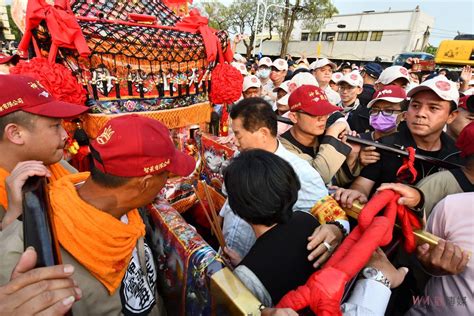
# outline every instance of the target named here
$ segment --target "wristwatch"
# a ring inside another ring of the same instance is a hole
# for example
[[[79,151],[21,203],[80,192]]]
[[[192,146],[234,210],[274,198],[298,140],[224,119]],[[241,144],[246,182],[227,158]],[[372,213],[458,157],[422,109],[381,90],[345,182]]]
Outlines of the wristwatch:
[[[374,280],[379,282],[386,286],[390,289],[391,288],[391,284],[390,282],[384,275],[381,271],[375,268],[371,267],[367,267],[363,269],[362,274],[364,278]]]

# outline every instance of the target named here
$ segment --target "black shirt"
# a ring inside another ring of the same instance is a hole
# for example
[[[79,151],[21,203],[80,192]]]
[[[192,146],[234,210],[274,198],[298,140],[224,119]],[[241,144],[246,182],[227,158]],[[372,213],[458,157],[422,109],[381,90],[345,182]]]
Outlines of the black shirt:
[[[361,133],[360,132],[359,137],[362,139],[366,140],[375,141],[373,137],[373,132],[364,132],[366,133]]]
[[[247,255],[240,264],[244,265],[254,273],[266,288],[270,295],[274,304],[278,303],[282,297],[290,291],[305,283],[315,270],[311,263],[307,258],[310,252],[307,249],[308,238],[314,231],[319,226],[319,222],[311,214],[299,211],[295,211],[290,221],[285,224],[278,224],[266,232],[256,240],[256,242]]]
[[[372,99],[375,92],[374,86],[369,84],[364,84],[362,93],[358,96],[359,102],[360,100],[361,105],[364,105],[364,107],[367,107],[367,105]]]
[[[417,148],[416,144],[408,128],[405,124],[400,124],[398,132],[379,139],[380,143],[400,148],[401,146],[408,147],[415,147],[416,153],[458,164],[463,164],[459,155],[459,151],[455,146],[454,142],[448,135],[443,132],[440,137],[442,145],[440,150],[436,151],[427,151]],[[380,161],[366,166],[359,175],[375,182],[374,189],[378,187],[381,183],[390,182],[399,182],[396,174],[403,163],[403,158],[396,154],[383,151],[379,151],[381,155]],[[441,170],[441,168],[429,163],[415,159],[415,168],[417,171],[416,183],[423,178]]]
[[[329,144],[334,147],[337,151],[345,156],[349,155],[352,149],[349,145],[343,143],[339,140],[331,136],[323,135],[317,136],[318,140],[317,144],[313,147],[304,146],[295,139],[289,130],[286,132],[279,136],[287,140],[292,144],[298,148],[304,153],[308,155],[314,159],[318,152],[320,144]]]
[[[281,137],[287,140],[291,143],[297,147],[304,153],[310,156],[314,159],[316,156],[315,149],[311,146],[305,146],[298,142],[293,136],[290,131],[291,130],[289,130],[282,134],[281,133]]]
[[[369,110],[366,105],[364,105],[359,99],[359,104],[354,110],[350,111],[347,117],[347,121],[351,129],[358,133],[362,133],[373,130],[369,123],[369,119],[370,115]]]

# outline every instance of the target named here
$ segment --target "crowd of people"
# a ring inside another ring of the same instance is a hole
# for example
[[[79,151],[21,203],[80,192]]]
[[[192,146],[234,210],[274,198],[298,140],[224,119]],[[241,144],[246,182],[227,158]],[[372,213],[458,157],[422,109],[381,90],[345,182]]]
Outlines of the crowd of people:
[[[393,190],[401,196],[398,202],[408,208],[424,222],[427,230],[444,239],[437,246],[421,245],[415,255],[396,253],[390,256],[391,262],[398,267],[405,266],[410,269],[409,275],[384,307],[388,315],[447,315],[469,315],[473,313],[472,299],[474,274],[469,258],[473,248],[472,221],[464,215],[472,211],[474,180],[472,169],[474,146],[474,98],[473,93],[474,75],[468,65],[458,74],[443,68],[429,73],[418,73],[410,68],[419,61],[409,59],[405,65],[384,67],[374,61],[359,67],[345,64],[339,66],[324,57],[310,64],[304,59],[292,63],[280,58],[272,61],[265,56],[245,75],[241,100],[230,107],[234,136],[223,138],[223,142],[233,139],[241,154],[253,148],[271,152],[290,163],[302,183],[295,206],[307,195],[308,189],[304,183],[310,172],[306,171],[309,165],[318,173],[322,181],[342,208],[350,210],[355,202],[365,203],[381,190]],[[268,253],[272,247],[260,248],[259,238],[261,234],[253,219],[233,208],[229,193],[229,202],[220,213],[224,218],[224,235],[235,264],[242,277],[263,301],[273,303],[281,297],[275,287],[282,286],[276,276],[284,274],[285,266],[278,271],[271,271],[267,266],[256,266],[250,258],[258,257],[260,262],[266,262],[259,256],[272,257],[280,250],[289,253],[281,240],[275,244],[273,254]],[[310,260],[319,259],[313,267],[320,267],[341,240],[315,231],[310,238],[314,240],[305,250]],[[413,149],[420,157],[407,166],[407,159],[397,151],[377,149],[377,143],[399,150]],[[341,226],[347,233],[356,223],[346,227],[343,217],[333,221],[319,221],[323,229],[326,225]],[[243,230],[237,223],[241,222],[250,223],[255,233],[250,240],[239,235]],[[418,296],[441,298],[442,304],[419,304],[412,301]],[[346,140],[348,135],[369,141],[368,145]],[[452,210],[446,202],[455,198],[459,203]],[[305,168],[294,166],[297,159],[306,161]],[[244,65],[245,61],[237,54],[234,63]],[[316,200],[321,200],[321,194],[313,194]],[[328,245],[328,256],[322,255]],[[264,209],[256,204],[253,209]],[[285,242],[296,242],[286,237]],[[301,282],[296,281],[287,290]],[[259,181],[257,176],[250,183]],[[456,297],[456,304],[449,303]],[[275,234],[282,228],[274,228]],[[318,247],[320,251],[309,252]],[[244,205],[253,205],[249,200]],[[256,287],[255,280],[261,281]],[[301,211],[293,206],[293,211]],[[286,235],[296,236],[294,232]]]
[[[244,75],[241,100],[230,106],[230,139],[238,150],[224,173],[226,202],[220,212],[223,233],[227,247],[221,250],[237,276],[263,304],[262,315],[297,315],[295,310],[275,307],[285,295],[303,284],[328,261],[358,222],[345,214],[356,202],[365,203],[382,190],[394,190],[400,197],[397,202],[411,210],[428,231],[441,238],[436,245],[420,244],[413,255],[406,253],[399,247],[374,251],[339,310],[345,315],[474,315],[473,291],[474,267],[470,256],[474,249],[474,140],[474,75],[468,66],[464,67],[456,83],[454,75],[445,70],[423,76],[411,70],[412,59],[404,66],[383,67],[377,63],[368,63],[360,68],[350,65],[338,65],[324,57],[310,64],[304,57],[293,63],[281,58],[262,57],[254,67],[249,67],[237,54],[232,65]],[[170,174],[188,176],[196,168],[193,158],[175,149],[166,127],[157,121],[133,114],[112,119],[104,126],[90,146],[93,165],[90,173],[78,173],[62,158],[67,135],[60,121],[84,113],[88,107],[57,101],[35,78],[8,74],[8,68],[19,60],[15,57],[0,55],[0,257],[0,315],[63,314],[70,310],[76,315],[163,314],[165,310],[157,285],[157,267],[145,238],[145,226],[138,209],[152,202],[164,186]],[[22,186],[32,175],[48,177],[49,198],[63,262],[60,266],[35,268],[37,254],[33,248],[23,249]],[[442,304],[421,303],[413,299],[418,296],[441,300]],[[409,159],[395,151],[379,149],[376,144],[410,152]],[[369,146],[353,141],[355,137],[371,142]]]

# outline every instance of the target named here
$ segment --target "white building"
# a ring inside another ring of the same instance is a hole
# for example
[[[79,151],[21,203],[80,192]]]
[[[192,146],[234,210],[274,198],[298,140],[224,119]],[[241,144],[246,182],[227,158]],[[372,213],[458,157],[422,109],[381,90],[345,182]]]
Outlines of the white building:
[[[378,57],[385,61],[392,61],[393,57],[399,53],[415,51],[421,51],[428,42],[429,32],[426,31],[434,26],[434,18],[424,13],[417,6],[414,10],[377,12],[373,11],[366,11],[361,13],[336,15],[325,21],[322,33],[320,57],[326,57],[336,60],[361,60],[370,61]],[[318,58],[319,32],[312,33],[304,28],[304,21],[296,21],[287,52],[293,56],[304,55],[308,58]],[[281,43],[279,38],[274,36],[274,40],[263,42],[262,55],[276,56],[280,54]],[[238,52],[243,52],[240,46]]]

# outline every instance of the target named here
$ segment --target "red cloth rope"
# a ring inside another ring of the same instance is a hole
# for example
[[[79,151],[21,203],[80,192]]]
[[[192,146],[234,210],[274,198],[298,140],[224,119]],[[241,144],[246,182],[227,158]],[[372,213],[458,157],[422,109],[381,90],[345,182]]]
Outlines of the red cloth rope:
[[[218,61],[218,63],[211,73],[212,81],[212,88],[209,97],[214,104],[230,104],[238,100],[241,95],[243,83],[243,78],[239,71],[227,63],[232,62],[233,54],[229,44],[224,54],[219,38],[215,35],[216,31],[208,26],[208,19],[202,16],[197,8],[190,11],[189,16],[184,18],[180,22],[176,23],[176,27],[181,30],[187,32],[197,33],[201,34],[206,51],[208,62]]]
[[[206,52],[208,62],[212,62],[215,61],[222,50],[221,44],[216,34],[216,30],[208,26],[208,18],[201,16],[201,15],[198,9],[193,9],[189,12],[189,16],[182,18],[182,20],[175,25],[178,29],[184,32],[198,33],[202,36]],[[230,51],[230,54],[226,54],[221,57],[225,60],[220,61],[222,62],[226,61],[231,62],[232,60],[232,52],[229,45],[226,52]]]
[[[321,316],[342,315],[340,309],[340,303],[346,283],[362,269],[369,260],[373,252],[380,246],[386,245],[391,241],[395,219],[398,215],[401,221],[402,230],[407,238],[405,242],[405,249],[413,251],[415,247],[412,225],[421,226],[416,217],[403,206],[397,204],[399,195],[390,190],[384,190],[374,196],[365,206],[359,216],[359,223],[339,247],[322,269],[314,273],[304,285],[286,294],[276,306],[280,308],[291,308],[298,310],[309,306],[314,313]],[[376,216],[383,208],[383,216]]]
[[[402,166],[399,168],[396,175],[400,177],[401,179],[402,180],[410,182],[408,183],[412,183],[416,180],[417,176],[417,171],[414,166],[415,158],[415,149],[412,147],[407,147],[407,150],[409,154],[408,158],[404,158]]]
[[[77,50],[81,56],[86,57],[91,53],[84,37],[81,29],[70,7],[68,0],[56,0],[54,6],[49,5],[45,0],[29,0],[27,5],[26,20],[26,31],[19,45],[19,51],[25,54],[32,38],[32,31],[45,19],[52,42],[49,54],[49,61],[54,64],[57,54],[58,48],[61,47]],[[35,44],[36,53],[39,58],[41,55]]]

